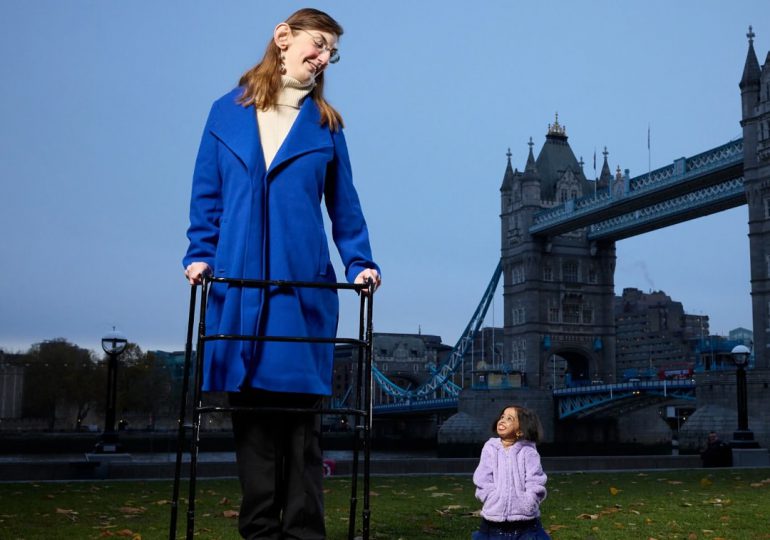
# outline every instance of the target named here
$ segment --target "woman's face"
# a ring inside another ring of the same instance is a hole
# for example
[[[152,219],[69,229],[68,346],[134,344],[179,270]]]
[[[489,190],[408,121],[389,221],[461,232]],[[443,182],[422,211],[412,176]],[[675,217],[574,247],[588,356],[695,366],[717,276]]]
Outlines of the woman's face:
[[[335,57],[338,37],[334,34],[318,30],[304,30],[296,29],[289,32],[284,42],[283,52],[286,75],[304,83],[316,78],[327,68],[331,57]]]

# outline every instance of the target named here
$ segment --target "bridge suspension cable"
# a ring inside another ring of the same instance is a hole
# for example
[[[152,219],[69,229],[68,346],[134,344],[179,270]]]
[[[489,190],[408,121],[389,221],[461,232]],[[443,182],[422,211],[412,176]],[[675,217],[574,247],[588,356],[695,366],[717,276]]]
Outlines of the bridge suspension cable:
[[[430,399],[438,389],[442,389],[448,397],[457,397],[462,388],[453,381],[452,377],[462,365],[466,352],[472,345],[475,334],[479,331],[494,297],[502,271],[502,265],[499,261],[491,279],[476,309],[466,327],[445,362],[434,370],[430,379],[415,389],[403,388],[392,381],[375,366],[372,368],[375,381],[384,392],[397,400]]]

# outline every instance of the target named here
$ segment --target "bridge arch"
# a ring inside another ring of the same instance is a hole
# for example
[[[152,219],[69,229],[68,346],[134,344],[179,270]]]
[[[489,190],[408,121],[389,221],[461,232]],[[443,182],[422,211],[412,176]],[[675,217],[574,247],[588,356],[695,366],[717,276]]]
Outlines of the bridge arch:
[[[542,368],[543,380],[546,386],[552,389],[587,384],[593,380],[598,372],[598,363],[593,353],[586,349],[578,347],[563,347],[547,355],[544,359]]]

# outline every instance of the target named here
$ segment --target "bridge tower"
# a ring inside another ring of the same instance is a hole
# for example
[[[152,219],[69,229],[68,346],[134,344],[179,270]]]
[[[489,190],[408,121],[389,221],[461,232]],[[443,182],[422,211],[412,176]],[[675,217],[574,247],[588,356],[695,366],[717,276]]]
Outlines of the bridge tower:
[[[748,206],[752,302],[755,364],[756,368],[770,368],[770,272],[770,52],[761,69],[753,45],[754,32],[749,26],[749,47],[742,77],[739,84],[742,103],[742,122],[744,145],[744,183]]]
[[[504,281],[504,357],[514,371],[522,371],[527,388],[547,391],[564,385],[567,380],[600,380],[607,383],[615,382],[614,270],[616,257],[614,240],[600,243],[588,241],[585,228],[553,237],[538,237],[528,234],[534,215],[542,210],[565,204],[574,204],[575,199],[592,194],[597,187],[606,187],[613,182],[605,153],[601,177],[595,181],[588,180],[583,171],[583,162],[577,160],[568,143],[566,128],[558,123],[558,114],[555,122],[548,126],[545,142],[535,160],[532,139],[524,172],[512,169],[510,150],[501,190],[501,252]]]

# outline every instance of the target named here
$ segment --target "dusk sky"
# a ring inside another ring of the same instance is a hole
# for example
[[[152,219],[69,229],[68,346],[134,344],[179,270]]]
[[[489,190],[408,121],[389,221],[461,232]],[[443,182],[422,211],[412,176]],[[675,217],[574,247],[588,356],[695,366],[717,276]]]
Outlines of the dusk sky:
[[[530,135],[538,152],[557,111],[575,155],[584,159],[586,176],[594,178],[593,157],[607,147],[612,171],[618,166],[636,176],[648,170],[647,132],[650,128],[652,169],[741,137],[739,83],[746,55],[748,25],[754,25],[756,52],[762,65],[770,49],[770,3],[766,0],[608,1],[392,1],[387,2],[321,1],[309,5],[329,12],[346,28],[339,45],[342,60],[327,71],[327,98],[343,114],[354,175],[384,280],[375,302],[375,331],[436,334],[454,345],[476,307],[500,257],[499,191],[510,147],[514,166],[524,169]],[[115,326],[144,349],[183,349],[189,288],[182,274],[192,169],[203,126],[212,101],[233,87],[241,74],[259,60],[275,26],[306,2],[231,1],[1,0],[0,5],[0,261],[0,349],[22,351],[35,342],[60,337],[95,350],[102,335]],[[712,332],[724,334],[736,326],[751,328],[747,208],[742,207],[617,243],[616,294],[626,287],[665,291],[690,313],[710,315]],[[342,298],[341,335],[353,333],[356,296]],[[499,294],[485,324],[502,325],[502,298]]]

